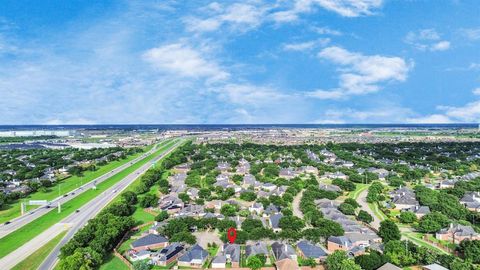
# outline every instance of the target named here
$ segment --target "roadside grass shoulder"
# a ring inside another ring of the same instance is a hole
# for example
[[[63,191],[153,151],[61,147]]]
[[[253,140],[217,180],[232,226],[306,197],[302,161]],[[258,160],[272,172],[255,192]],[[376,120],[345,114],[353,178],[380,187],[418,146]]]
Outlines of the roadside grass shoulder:
[[[61,240],[65,235],[68,231],[64,231],[51,240],[49,242],[39,249],[22,261],[12,268],[11,270],[36,270],[47,256],[55,247]]]
[[[351,198],[357,200],[361,192],[368,188],[369,186],[369,184],[356,184],[356,189],[348,194],[348,198]]]
[[[148,162],[156,156],[166,150],[173,145],[173,142],[169,142],[164,144],[153,153],[145,158],[122,171],[117,174],[98,184],[96,190],[92,189],[88,190],[62,205],[62,212],[58,214],[56,210],[53,210],[11,233],[2,238],[0,242],[0,259],[14,250],[18,248],[42,232],[60,221],[91,200],[121,180],[128,175]]]
[[[149,146],[144,149],[144,152],[138,153],[130,156],[125,159],[114,161],[100,167],[95,171],[86,171],[83,176],[72,176],[60,181],[46,192],[37,191],[36,192],[21,200],[53,200],[62,194],[66,194],[82,185],[91,181],[98,177],[102,176],[106,173],[131,161],[140,156],[144,153],[149,151],[153,146]],[[0,212],[0,224],[20,216],[21,214],[20,207],[21,201],[17,201],[5,207],[8,208]],[[32,207],[28,209],[35,209]]]

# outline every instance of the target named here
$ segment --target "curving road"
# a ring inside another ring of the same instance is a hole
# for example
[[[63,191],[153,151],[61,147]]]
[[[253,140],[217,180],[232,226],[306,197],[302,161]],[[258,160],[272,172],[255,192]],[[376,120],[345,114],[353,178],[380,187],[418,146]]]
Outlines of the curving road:
[[[368,192],[368,187],[361,192],[359,194],[357,201],[360,205],[362,210],[363,210],[370,214],[373,217],[373,221],[369,225],[378,230],[380,226],[380,222],[382,221],[374,212],[369,206],[366,199]]]
[[[180,140],[167,150],[139,168],[111,187],[80,208],[78,212],[73,213],[58,223],[31,240],[21,247],[0,259],[0,269],[10,269],[47,243],[64,230],[68,229],[68,233],[64,237],[42,264],[39,269],[53,269],[60,251],[60,248],[70,240],[78,230],[82,228],[89,220],[97,215],[99,211],[105,207],[110,202],[122,191],[138,178],[142,174],[151,167],[152,162],[156,162],[174,150],[182,141]]]
[[[55,200],[50,201],[48,205],[42,206],[28,212],[22,216],[16,218],[10,221],[10,223],[5,225],[0,225],[0,238],[1,238],[16,230],[38,218],[51,211],[57,207],[58,203],[63,204],[89,189],[94,188],[97,184],[102,182],[116,174],[131,166],[156,151],[157,147],[153,147],[152,149],[131,161],[124,164],[101,176],[100,176],[89,182],[72,191],[54,199]]]

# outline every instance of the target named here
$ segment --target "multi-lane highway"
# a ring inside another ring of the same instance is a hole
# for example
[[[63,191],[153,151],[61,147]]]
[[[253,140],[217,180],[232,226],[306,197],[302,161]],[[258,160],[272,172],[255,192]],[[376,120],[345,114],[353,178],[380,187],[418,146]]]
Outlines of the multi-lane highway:
[[[0,269],[10,269],[47,243],[67,228],[68,230],[67,234],[55,248],[42,264],[39,269],[53,269],[62,246],[70,240],[77,231],[81,228],[102,209],[142,174],[151,167],[152,163],[157,161],[167,155],[183,142],[180,140],[149,162],[145,164],[108,189],[80,208],[78,212],[73,213],[57,224],[53,226],[6,256],[0,259]]]
[[[157,150],[154,146],[152,149],[138,157],[129,162],[124,164],[101,176],[83,185],[78,188],[52,200],[49,204],[35,209],[28,212],[22,216],[11,220],[9,224],[0,225],[0,238],[1,238],[29,223],[30,222],[55,209],[58,203],[62,204],[70,200],[89,189],[94,188],[98,184],[118,173],[131,166],[137,162],[143,159]]]

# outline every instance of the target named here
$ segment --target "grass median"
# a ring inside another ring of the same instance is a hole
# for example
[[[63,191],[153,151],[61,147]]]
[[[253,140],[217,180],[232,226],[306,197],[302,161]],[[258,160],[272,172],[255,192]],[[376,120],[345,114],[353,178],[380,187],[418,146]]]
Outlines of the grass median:
[[[61,240],[65,235],[68,231],[64,231],[51,240],[49,242],[39,249],[22,261],[11,269],[12,270],[34,270],[38,269],[38,268],[48,255],[55,247]]]
[[[76,210],[121,180],[125,177],[153,159],[153,158],[166,151],[175,144],[175,141],[171,141],[164,142],[155,152],[97,185],[97,189],[95,190],[91,189],[86,191],[62,205],[62,212],[58,214],[57,210],[53,210],[11,233],[2,238],[0,242],[0,258],[2,258],[11,252],[20,247],[39,234],[68,216]]]
[[[52,200],[58,197],[59,193],[62,194],[68,193],[81,185],[89,182],[116,168],[128,163],[151,149],[153,147],[151,146],[144,148],[145,152],[138,153],[130,156],[125,159],[114,161],[100,167],[95,171],[86,171],[83,176],[72,176],[61,181],[46,192],[42,192],[38,191],[31,194],[22,200]],[[0,224],[20,216],[21,214],[20,208],[21,200],[5,206],[7,209],[0,211]],[[28,210],[35,208],[33,207],[28,207]],[[59,190],[59,184],[60,186],[60,193]]]

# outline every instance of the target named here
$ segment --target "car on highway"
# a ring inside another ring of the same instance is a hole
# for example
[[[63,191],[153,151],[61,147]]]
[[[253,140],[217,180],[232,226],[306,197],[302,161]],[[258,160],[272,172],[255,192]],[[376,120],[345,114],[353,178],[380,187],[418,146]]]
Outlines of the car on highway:
[[[75,212],[77,213],[81,211],[79,210],[78,208]]]
[[[64,194],[63,197],[67,197],[68,195],[69,194]]]
[[[3,224],[6,225],[7,225],[11,223],[10,221],[7,221]]]

